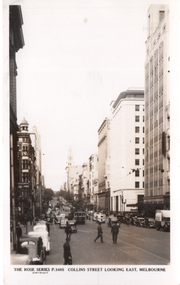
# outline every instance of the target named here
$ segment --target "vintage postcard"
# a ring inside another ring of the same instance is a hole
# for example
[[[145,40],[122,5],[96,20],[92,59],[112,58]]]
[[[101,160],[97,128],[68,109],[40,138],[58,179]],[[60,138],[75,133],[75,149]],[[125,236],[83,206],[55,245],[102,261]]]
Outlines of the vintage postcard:
[[[180,281],[179,266],[179,199],[179,170],[180,141],[179,114],[180,34],[180,3],[176,0],[138,0],[134,1],[116,0],[36,0],[7,1],[2,2],[3,42],[2,149],[3,157],[2,180],[3,188],[3,282],[8,285],[25,284],[47,284],[51,282],[64,285],[148,284],[178,285]]]

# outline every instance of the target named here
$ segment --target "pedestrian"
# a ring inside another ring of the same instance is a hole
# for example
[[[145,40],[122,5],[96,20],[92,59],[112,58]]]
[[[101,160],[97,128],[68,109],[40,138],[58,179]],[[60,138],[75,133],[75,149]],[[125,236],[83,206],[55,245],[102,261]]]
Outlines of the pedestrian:
[[[97,239],[100,238],[101,238],[101,243],[103,243],[103,234],[102,236],[103,232],[101,226],[101,225],[100,221],[97,228],[98,234],[97,236],[94,240],[95,243]]]
[[[50,235],[50,224],[47,220],[46,225],[49,237]]]
[[[22,235],[22,230],[19,223],[18,222],[16,229],[17,243],[17,251],[16,249],[17,253],[19,253],[19,242],[20,238]]]
[[[117,221],[115,221],[112,226],[111,231],[112,235],[113,243],[117,243],[117,236],[119,232],[119,228],[117,224]]]
[[[66,237],[66,241],[63,246],[64,252],[63,256],[64,258],[64,265],[72,265],[72,258],[71,251],[69,243],[69,239],[67,238]]]
[[[67,220],[65,229],[66,237],[66,238],[70,239],[71,229],[69,224]]]

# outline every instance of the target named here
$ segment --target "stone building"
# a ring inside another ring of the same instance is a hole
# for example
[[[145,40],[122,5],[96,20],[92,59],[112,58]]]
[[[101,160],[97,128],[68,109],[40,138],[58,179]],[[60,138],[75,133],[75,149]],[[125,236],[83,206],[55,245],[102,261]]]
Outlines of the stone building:
[[[169,82],[170,62],[169,39],[169,7],[166,5],[151,5],[147,13],[148,29],[146,44],[145,78],[145,156],[145,192],[144,203],[152,204],[158,208],[170,209],[170,201],[169,197],[170,193],[170,101]]]

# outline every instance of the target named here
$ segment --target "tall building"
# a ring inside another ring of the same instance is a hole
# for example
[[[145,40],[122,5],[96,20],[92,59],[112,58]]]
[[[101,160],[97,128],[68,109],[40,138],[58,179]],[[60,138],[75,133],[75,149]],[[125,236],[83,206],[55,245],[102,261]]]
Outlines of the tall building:
[[[94,205],[94,209],[96,210],[98,206],[98,155],[96,154],[92,154],[89,158],[89,193],[90,197],[89,198],[90,204]]]
[[[169,209],[170,205],[169,199],[170,191],[170,105],[169,82],[169,67],[170,63],[169,40],[169,7],[166,5],[151,5],[147,13],[148,31],[146,45],[145,79],[145,160],[145,193],[144,202],[152,204],[158,208]]]
[[[31,220],[32,221],[35,216],[35,208],[36,186],[36,159],[35,150],[33,146],[32,147],[32,142],[30,137],[30,133],[28,131],[28,123],[24,118],[20,124],[19,129],[17,133],[18,137],[17,147],[18,151],[17,155],[19,167],[18,190],[18,192],[16,196],[18,207],[19,221],[23,222]]]
[[[126,91],[121,93],[112,105],[111,118],[110,145],[110,185],[111,201],[110,210],[118,212],[129,212],[138,210],[137,204],[143,200],[144,192],[144,130],[144,90],[129,89]]]
[[[108,176],[108,165],[107,165],[110,155],[110,127],[110,119],[106,118],[105,119],[98,130],[98,207],[103,210],[107,209],[108,210],[109,210],[110,200],[109,177]]]
[[[41,153],[41,138],[40,134],[39,134],[36,126],[33,126],[32,131],[30,134],[31,138],[32,144],[35,150],[36,162],[36,209],[37,215],[40,215],[42,210],[42,191],[43,186],[42,175],[42,169],[41,165],[42,163],[41,158],[42,160]]]
[[[16,54],[24,45],[24,39],[22,30],[23,20],[22,15],[21,6],[17,5],[10,5],[9,8],[9,80],[10,88],[9,103],[10,113],[9,111],[10,117],[10,214],[12,221],[13,226],[12,237],[13,248],[16,249],[16,212],[15,210],[17,205],[15,205],[15,197],[18,191],[18,171],[17,148],[17,139],[18,141],[17,133],[18,129],[17,118],[17,104],[16,87],[17,65],[16,58]]]

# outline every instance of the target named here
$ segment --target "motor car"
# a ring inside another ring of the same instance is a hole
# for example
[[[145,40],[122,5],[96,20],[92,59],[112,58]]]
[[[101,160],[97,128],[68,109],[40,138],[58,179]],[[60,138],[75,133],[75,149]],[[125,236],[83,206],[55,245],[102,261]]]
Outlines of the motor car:
[[[50,238],[47,231],[45,230],[43,231],[32,231],[28,232],[28,236],[33,237],[40,237],[42,238],[44,249],[45,247],[46,254],[49,254],[50,252]]]
[[[43,265],[45,262],[46,256],[45,249],[43,245],[43,242],[41,237],[33,237],[26,235],[22,236],[21,235],[19,242],[17,252],[17,254],[13,256],[13,262],[11,263],[18,265],[38,265],[36,264]]]
[[[68,222],[71,228],[71,232],[73,233],[77,233],[76,222],[75,220],[69,220]]]
[[[63,219],[62,218],[59,224],[59,228],[65,228],[66,226],[66,222],[69,220],[66,218]]]
[[[100,214],[97,216],[97,220],[96,221],[101,223],[105,223],[106,221],[106,215],[104,214]]]
[[[40,221],[36,221],[35,225],[46,225],[47,221],[43,220],[38,220]]]
[[[134,225],[138,226],[143,227],[145,219],[142,217],[137,217],[136,222],[136,224]]]
[[[98,212],[94,212],[92,218],[93,221],[96,221],[99,213]]]
[[[155,228],[155,219],[151,218],[146,218],[144,222],[144,225],[143,226],[147,228]]]
[[[46,224],[37,224],[33,227],[33,231],[41,232],[45,231],[48,232],[48,229]]]

